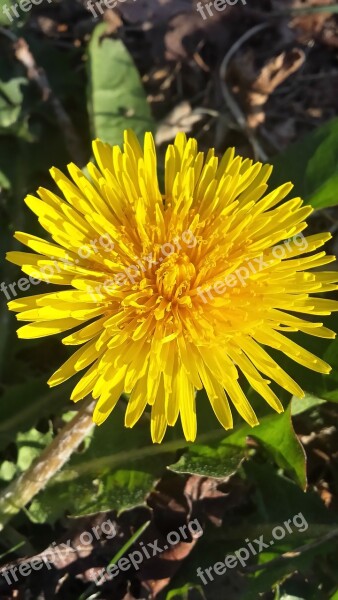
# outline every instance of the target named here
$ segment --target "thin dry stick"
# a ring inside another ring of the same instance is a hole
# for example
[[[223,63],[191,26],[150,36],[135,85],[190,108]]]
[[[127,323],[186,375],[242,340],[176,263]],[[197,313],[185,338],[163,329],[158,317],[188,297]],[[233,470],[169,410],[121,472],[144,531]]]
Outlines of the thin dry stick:
[[[23,508],[46,486],[49,481],[65,464],[84,439],[92,430],[95,426],[92,419],[92,411],[95,403],[89,398],[84,404],[81,409],[70,422],[65,425],[52,442],[41,454],[26,472],[21,475],[8,486],[0,495],[0,532],[9,521],[13,517]]]
[[[249,140],[254,151],[255,157],[267,163],[268,158],[255,136],[248,126],[244,115],[229,89],[226,82],[226,78],[229,64],[232,58],[245,42],[261,31],[270,27],[272,25],[265,23],[254,26],[238,39],[234,45],[230,49],[225,56],[221,64],[219,72],[222,93],[229,109],[236,120],[237,123]]]

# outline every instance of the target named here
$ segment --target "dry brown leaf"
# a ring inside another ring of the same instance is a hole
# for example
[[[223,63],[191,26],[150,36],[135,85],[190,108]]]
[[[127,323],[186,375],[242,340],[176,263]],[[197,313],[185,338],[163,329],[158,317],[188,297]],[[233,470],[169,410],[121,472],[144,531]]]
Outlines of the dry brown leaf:
[[[250,128],[255,129],[265,121],[266,116],[264,107],[270,96],[283,82],[300,68],[305,61],[305,52],[297,47],[291,50],[283,52],[272,58],[263,66],[259,72],[254,73],[253,60],[252,54],[246,56],[246,60],[250,62],[245,65],[243,57],[237,60],[234,67],[239,77],[240,83],[240,89],[244,98],[244,102],[246,110],[247,123]]]
[[[171,142],[180,131],[187,133],[191,132],[194,124],[200,121],[204,117],[200,114],[193,113],[191,105],[188,101],[183,101],[175,107],[158,128],[156,135],[156,142],[159,146],[164,143]]]

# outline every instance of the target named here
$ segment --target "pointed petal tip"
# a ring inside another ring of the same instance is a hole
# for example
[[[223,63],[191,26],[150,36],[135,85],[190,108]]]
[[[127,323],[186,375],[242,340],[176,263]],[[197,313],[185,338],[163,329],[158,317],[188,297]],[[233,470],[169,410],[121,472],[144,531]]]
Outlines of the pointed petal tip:
[[[48,379],[47,383],[50,388],[55,387],[64,381],[64,379],[59,375],[59,371],[57,371]]]
[[[165,435],[165,430],[162,434],[162,432],[156,432],[152,431],[151,433],[151,437],[153,444],[161,444]]]
[[[194,443],[196,440],[196,433],[195,435],[191,435],[185,436],[186,441],[190,443]]]
[[[18,306],[18,302],[16,300],[12,300],[7,303],[7,308],[11,311],[15,311],[19,310]]]

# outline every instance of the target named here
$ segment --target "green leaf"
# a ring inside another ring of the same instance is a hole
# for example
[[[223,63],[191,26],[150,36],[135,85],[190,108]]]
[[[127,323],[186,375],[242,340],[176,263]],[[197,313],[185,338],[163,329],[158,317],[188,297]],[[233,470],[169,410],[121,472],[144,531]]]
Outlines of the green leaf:
[[[18,433],[16,439],[17,451],[18,453],[16,463],[9,461],[5,461],[2,465],[0,472],[0,479],[7,482],[27,470],[35,459],[40,455],[42,451],[52,440],[52,435],[51,430],[44,434],[34,428],[24,433]]]
[[[145,531],[149,525],[151,521],[147,521],[141,525],[136,531],[126,542],[118,551],[111,560],[109,564],[110,565],[116,564],[120,558],[124,556],[134,543],[136,543]]]
[[[307,539],[330,532],[335,521],[335,515],[328,511],[318,495],[312,490],[305,493],[292,481],[279,473],[272,465],[259,463],[260,462],[252,460],[244,463],[243,468],[248,479],[256,488],[256,500],[255,504],[257,513],[253,523],[260,522],[281,524],[284,519],[290,518],[301,512],[306,522],[303,527],[293,528],[292,538],[298,544],[303,544]],[[284,539],[280,542],[283,547]]]
[[[29,18],[29,13],[32,6],[28,7],[28,11],[26,6],[26,10],[21,9],[21,2],[17,3],[13,0],[0,0],[0,25],[9,27],[15,31],[18,25],[23,25]],[[3,11],[7,7],[7,14]],[[38,2],[35,3],[38,4]]]
[[[229,444],[226,439],[221,442],[212,446],[204,445],[192,445],[187,452],[182,455],[178,462],[168,467],[173,471],[179,473],[192,473],[201,476],[220,478],[224,478],[230,476],[236,472],[239,468],[244,459],[245,449],[244,447]]]
[[[292,474],[296,482],[305,490],[307,482],[306,475],[306,456],[304,450],[295,433],[292,422],[291,415],[291,402],[285,412],[280,415],[272,415],[263,419],[260,425],[252,430],[248,431],[248,435],[259,441],[274,459],[277,465]]]
[[[1,463],[0,470],[0,480],[4,481],[5,482],[10,482],[15,476],[17,472],[16,466],[13,462],[6,460]]]
[[[9,26],[11,23],[11,19],[7,17],[4,11],[5,6],[7,5],[7,6],[11,4],[9,1],[10,0],[0,0],[0,25],[3,26]]]
[[[318,397],[309,393],[305,393],[304,398],[300,398],[293,396],[291,406],[291,412],[292,416],[296,416],[302,414],[307,411],[320,405],[326,403],[326,400]]]
[[[335,384],[338,382],[338,338],[337,338],[331,342],[331,343],[324,353],[323,358],[332,368],[329,379]]]
[[[145,132],[154,130],[154,123],[152,119],[150,110],[139,74],[127,49],[121,40],[101,37],[105,30],[105,25],[100,24],[94,31],[89,47],[89,58],[88,62],[89,76],[89,112],[91,120],[93,136],[111,144],[119,144],[123,141],[123,130],[129,128],[134,130],[138,136],[142,137]]]
[[[327,136],[317,149],[309,161],[306,171],[306,190],[309,196],[309,203],[318,208],[337,205],[337,194],[336,192],[338,180],[338,121],[334,121]]]
[[[338,119],[336,118],[306,136],[301,140],[291,145],[273,160],[274,170],[271,180],[271,185],[276,186],[291,180],[295,186],[292,194],[302,196],[305,201],[317,209],[338,205],[337,187],[338,181]]]
[[[149,423],[147,419],[138,423],[136,427],[130,430],[125,428],[123,411],[117,408],[106,423],[95,429],[87,449],[73,456],[67,466],[55,478],[51,480],[47,489],[34,500],[29,510],[32,517],[40,522],[53,521],[66,511],[74,515],[83,515],[101,511],[115,509],[120,511],[144,504],[145,498],[154,486],[155,481],[161,477],[167,464],[172,462],[177,447],[184,447],[185,441],[170,441],[157,446],[151,443],[149,437]]]
[[[52,442],[52,432],[50,431],[44,434],[34,428],[25,433],[18,433],[17,440],[18,453],[17,466],[20,472],[24,472],[30,467],[32,463],[41,453],[44,448]]]
[[[243,460],[248,436],[257,440],[272,457],[277,464],[291,474],[302,488],[306,488],[306,459],[304,451],[294,431],[291,419],[291,403],[282,415],[272,414],[262,418],[259,425],[253,428],[245,424],[240,427],[233,433],[223,438],[221,442],[205,445],[197,443],[189,447],[176,464],[170,466],[171,471],[217,477],[226,477],[237,471]]]
[[[0,81],[0,129],[8,129],[17,124],[18,118],[21,112],[21,108],[23,100],[23,92],[22,88],[28,85],[28,81],[22,77],[10,79],[8,82]]]

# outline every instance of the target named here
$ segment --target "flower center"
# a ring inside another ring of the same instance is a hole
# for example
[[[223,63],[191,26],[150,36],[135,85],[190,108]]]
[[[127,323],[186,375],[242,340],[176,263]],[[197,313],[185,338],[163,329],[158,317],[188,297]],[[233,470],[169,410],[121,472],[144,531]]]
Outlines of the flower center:
[[[196,277],[196,270],[194,265],[186,254],[181,254],[173,253],[165,258],[156,272],[156,281],[158,290],[161,295],[167,299],[171,300],[181,297],[185,292],[185,291],[190,289],[192,280]]]

